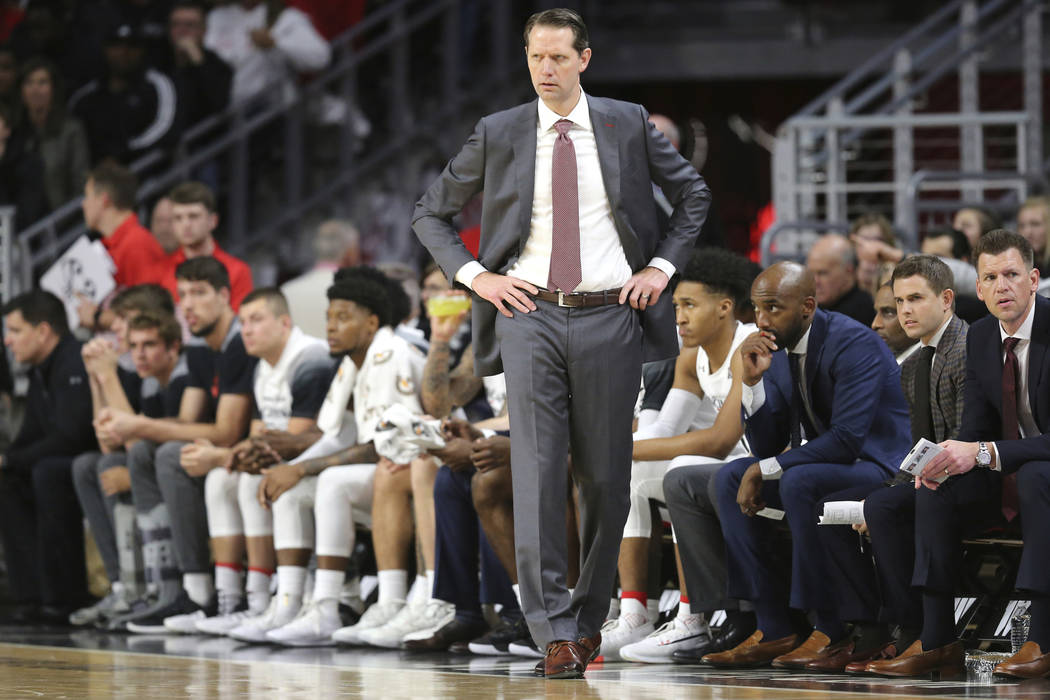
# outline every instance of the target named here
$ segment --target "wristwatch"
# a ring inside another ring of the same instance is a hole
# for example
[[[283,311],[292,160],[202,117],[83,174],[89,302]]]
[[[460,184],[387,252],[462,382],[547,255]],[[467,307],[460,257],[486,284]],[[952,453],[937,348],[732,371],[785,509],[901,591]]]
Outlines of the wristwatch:
[[[979,448],[976,457],[976,466],[984,468],[989,468],[991,464],[991,453],[986,442],[978,442]]]

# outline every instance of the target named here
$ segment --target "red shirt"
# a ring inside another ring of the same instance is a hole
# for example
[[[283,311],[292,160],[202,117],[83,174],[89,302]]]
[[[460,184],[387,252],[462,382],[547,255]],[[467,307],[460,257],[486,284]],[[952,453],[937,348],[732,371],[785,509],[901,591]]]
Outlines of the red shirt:
[[[116,266],[115,281],[120,288],[146,283],[160,283],[167,271],[168,264],[165,253],[150,232],[140,225],[136,215],[132,213],[117,227],[111,235],[103,237],[102,242]]]
[[[233,310],[237,311],[243,298],[252,291],[253,285],[250,268],[246,263],[222,250],[216,242],[212,256],[225,266],[229,275],[231,287],[231,297],[230,302]],[[167,268],[164,278],[160,282],[172,295],[174,299],[178,301],[175,272],[177,266],[187,259],[184,252],[181,248],[167,257]]]

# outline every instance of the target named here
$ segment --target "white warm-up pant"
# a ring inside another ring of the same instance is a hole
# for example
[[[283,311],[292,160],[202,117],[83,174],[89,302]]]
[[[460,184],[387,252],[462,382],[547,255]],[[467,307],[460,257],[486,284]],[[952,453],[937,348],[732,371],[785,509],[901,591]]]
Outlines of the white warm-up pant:
[[[258,489],[263,476],[237,472],[229,472],[224,468],[215,468],[208,473],[205,480],[205,499],[209,533],[212,538],[237,536],[258,537],[270,536],[274,532],[272,514],[260,505],[258,499]]]
[[[649,500],[656,500],[664,504],[663,480],[667,472],[678,467],[689,465],[709,463],[718,463],[724,460],[700,456],[688,455],[676,457],[672,460],[644,461],[636,461],[632,463],[632,469],[629,498],[630,508],[623,534],[623,538],[649,538],[652,531],[652,519]]]
[[[349,557],[354,547],[354,524],[370,527],[373,488],[376,464],[354,464],[327,468],[318,477],[305,477],[293,488],[281,495],[273,505],[273,511],[276,549],[315,549],[317,555]]]

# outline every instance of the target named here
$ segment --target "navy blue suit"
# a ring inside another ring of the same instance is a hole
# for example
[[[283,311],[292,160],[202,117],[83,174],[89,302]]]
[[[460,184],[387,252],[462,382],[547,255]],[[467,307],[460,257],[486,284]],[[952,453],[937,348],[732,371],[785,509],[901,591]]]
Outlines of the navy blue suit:
[[[949,478],[938,490],[921,489],[917,492],[916,511],[917,524],[915,569],[912,584],[936,593],[949,594],[953,592],[961,554],[961,538],[1000,521],[1002,474],[1017,473],[1023,536],[1025,547],[1017,580],[1018,589],[1050,595],[1050,571],[1044,563],[1050,548],[1050,380],[1050,300],[1036,295],[1032,332],[1027,361],[1027,389],[1034,420],[1041,434],[1014,440],[1001,440],[1002,376],[1002,345],[999,321],[991,315],[971,325],[967,342],[967,365],[964,404],[959,440],[967,442],[993,441],[998,452],[1000,472],[976,468],[965,474]]]
[[[909,414],[900,383],[900,370],[887,346],[872,330],[842,315],[817,309],[813,317],[804,365],[807,393],[817,426],[804,419],[808,443],[785,452],[790,443],[790,405],[795,392],[785,351],[777,352],[764,376],[765,403],[747,420],[747,436],[754,456],[729,463],[716,477],[720,516],[727,547],[729,597],[775,604],[785,603],[781,573],[770,570],[768,519],[743,515],[735,500],[744,471],[759,458],[776,457],[783,470],[782,479],[764,482],[762,496],[769,506],[783,509],[793,537],[790,607],[809,610],[834,610],[834,598],[828,583],[824,554],[817,532],[818,506],[825,495],[853,486],[877,485],[898,467],[909,447],[899,437],[909,434]]]

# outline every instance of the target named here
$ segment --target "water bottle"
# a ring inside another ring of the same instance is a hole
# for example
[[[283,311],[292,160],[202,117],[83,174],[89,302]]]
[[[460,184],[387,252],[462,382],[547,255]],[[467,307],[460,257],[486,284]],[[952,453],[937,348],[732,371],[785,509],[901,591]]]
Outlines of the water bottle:
[[[1027,640],[1029,632],[1030,624],[1029,603],[1026,601],[1018,604],[1011,619],[1010,637],[1012,653],[1016,654]]]

